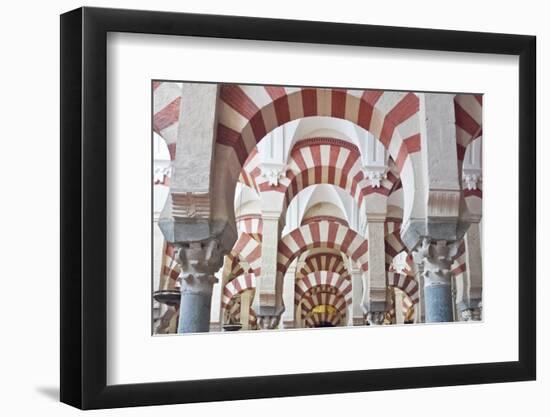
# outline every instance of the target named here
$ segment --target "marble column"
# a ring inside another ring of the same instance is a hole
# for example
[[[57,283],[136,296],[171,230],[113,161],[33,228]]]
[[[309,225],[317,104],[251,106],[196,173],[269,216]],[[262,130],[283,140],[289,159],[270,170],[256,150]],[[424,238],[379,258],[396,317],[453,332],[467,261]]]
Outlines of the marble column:
[[[283,299],[284,305],[288,306],[290,307],[283,312],[282,315],[282,328],[293,328],[295,320],[294,316],[295,312],[295,308],[291,307],[290,306],[294,306],[295,300],[295,287],[297,263],[295,260],[288,269],[284,277],[283,294]]]
[[[249,289],[242,292],[240,298],[240,322],[242,326],[241,330],[250,330],[250,310],[252,302],[254,291]]]
[[[417,281],[419,290],[419,299],[415,307],[415,323],[425,323],[425,306],[424,283],[424,278],[423,273],[424,271],[422,262],[418,262],[414,261],[415,269],[415,280]]]
[[[210,321],[213,284],[218,281],[214,275],[222,266],[223,259],[216,240],[189,243],[180,247],[177,258],[182,269],[181,278],[181,295],[178,333],[185,333],[208,332]]]
[[[482,312],[482,261],[481,248],[480,225],[477,221],[470,225],[464,239],[465,245],[465,264],[466,268],[457,283],[457,308],[459,312],[461,320],[468,321],[477,321],[481,320]]]
[[[393,296],[394,294],[395,322],[397,324],[404,324],[403,303],[403,292],[397,289],[394,289]]]
[[[421,245],[414,253],[415,261],[422,264],[423,268],[425,311],[425,318],[427,323],[440,322],[453,322],[453,305],[451,289],[451,267],[452,261],[458,250],[458,243],[449,243],[443,240],[433,241],[427,238],[424,238]]]
[[[352,308],[351,321],[350,325],[357,326],[361,326],[365,324],[364,313],[362,309],[361,303],[363,294],[363,274],[361,270],[357,268],[353,265],[350,269],[351,271],[352,293]]]
[[[384,218],[373,221],[369,220],[367,226],[368,252],[368,271],[363,274],[363,296],[362,307],[365,314],[368,324],[382,324],[387,308],[387,284],[385,254],[384,229]]]
[[[262,213],[262,214],[263,227],[261,273],[261,278],[259,281],[259,310],[257,311],[258,325],[260,329],[274,329],[278,327],[280,322],[281,316],[284,311],[284,306],[282,305],[282,293],[278,294],[278,290],[283,291],[277,288],[277,256],[279,232],[279,221],[280,213]]]

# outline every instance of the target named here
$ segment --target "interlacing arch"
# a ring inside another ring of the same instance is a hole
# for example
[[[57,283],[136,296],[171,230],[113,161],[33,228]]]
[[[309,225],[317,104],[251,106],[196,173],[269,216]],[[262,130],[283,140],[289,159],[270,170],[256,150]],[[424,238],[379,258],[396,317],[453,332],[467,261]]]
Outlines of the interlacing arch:
[[[331,292],[330,288],[334,288],[334,292],[338,293],[344,297],[347,305],[352,303],[352,287],[351,280],[346,278],[340,274],[328,271],[317,271],[309,274],[305,277],[301,279],[297,279],[295,285],[295,299],[298,303],[303,297],[306,297],[310,293],[318,292],[313,289],[319,288],[321,292]]]
[[[409,154],[420,150],[420,132],[418,119],[419,101],[415,93],[372,90],[359,90],[320,88],[307,88],[268,86],[259,86],[223,84],[220,91],[219,122],[217,132],[217,143],[222,146],[227,146],[232,148],[242,167],[256,145],[267,133],[284,124],[297,119],[313,116],[326,116],[347,120],[371,132],[389,150],[400,172]]]
[[[304,225],[292,231],[286,235],[279,241],[277,263],[277,276],[280,283],[289,266],[295,258],[305,251],[314,248],[325,248],[334,249],[346,254],[364,271],[368,271],[368,242],[356,232],[349,228],[339,223],[327,221],[321,221]]]

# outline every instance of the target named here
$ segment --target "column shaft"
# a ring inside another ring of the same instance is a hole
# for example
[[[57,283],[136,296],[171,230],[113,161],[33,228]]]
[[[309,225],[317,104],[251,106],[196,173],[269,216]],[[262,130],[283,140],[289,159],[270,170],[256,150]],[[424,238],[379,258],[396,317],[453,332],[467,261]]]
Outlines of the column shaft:
[[[364,293],[363,297],[362,306],[364,311],[367,315],[367,319],[370,321],[369,317],[377,317],[369,324],[374,324],[380,322],[380,317],[385,314],[387,307],[387,284],[385,254],[384,227],[383,219],[380,221],[369,221],[367,227],[368,249],[368,271],[363,274],[364,279],[363,286]]]
[[[282,294],[277,294],[277,260],[279,233],[279,213],[272,215],[262,215],[263,225],[262,252],[261,273],[259,297],[260,307],[259,306],[258,316],[260,328],[276,328],[279,324],[281,315],[284,309],[282,305]]]
[[[212,293],[197,293],[186,291],[182,291],[181,298],[180,311],[178,327],[178,333],[184,333],[209,332],[211,302],[211,297]]]
[[[425,285],[424,289],[425,299],[425,316],[426,322],[453,322],[453,312],[450,281],[447,283],[443,283],[439,282],[435,284]]]

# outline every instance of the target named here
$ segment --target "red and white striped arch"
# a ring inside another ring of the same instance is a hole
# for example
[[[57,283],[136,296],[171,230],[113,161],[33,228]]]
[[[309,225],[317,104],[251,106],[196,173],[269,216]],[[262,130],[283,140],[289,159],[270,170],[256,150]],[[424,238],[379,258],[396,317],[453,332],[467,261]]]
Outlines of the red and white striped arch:
[[[398,288],[404,292],[410,299],[413,304],[418,303],[419,299],[419,287],[417,282],[413,277],[393,272],[387,272],[388,286]]]
[[[375,193],[388,196],[397,178],[392,172],[382,182],[380,187],[372,187],[363,172],[360,152],[356,146],[346,141],[334,138],[319,137],[302,140],[295,145],[290,154],[287,164],[286,176],[280,179],[277,186],[270,185],[268,180],[260,175],[261,171],[256,164],[260,163],[257,153],[253,153],[253,158],[247,161],[240,179],[260,192],[278,192],[285,195],[283,212],[297,194],[310,185],[319,184],[329,184],[337,186],[347,191],[361,207],[369,194]]]
[[[406,295],[402,298],[402,302],[400,307],[402,313],[406,320],[412,318],[413,314],[414,314],[415,304],[410,298],[410,297]],[[391,317],[395,319],[396,313],[396,309],[395,296],[392,296],[391,298],[389,311],[388,312]]]
[[[247,215],[242,215],[236,218],[237,230],[238,234],[246,233],[261,243],[262,239],[263,227],[263,222],[260,214],[245,214]]]
[[[401,219],[393,218],[388,218],[385,223],[385,259],[388,271],[395,256],[402,252],[408,250],[402,241],[400,235],[401,223]],[[406,271],[407,275],[413,275],[413,269],[412,265],[413,261],[409,253],[407,259],[407,266]]]
[[[250,273],[246,273],[228,282],[225,286],[223,290],[222,297],[222,308],[226,308],[229,304],[233,297],[240,294],[244,291],[249,290],[255,290],[256,286],[256,279],[254,274]]]
[[[387,148],[401,170],[409,154],[420,150],[420,134],[418,118],[419,102],[418,97],[413,93],[370,90],[356,90],[321,88],[307,88],[268,86],[259,86],[224,84],[220,89],[219,112],[219,121],[217,135],[217,144],[232,148],[237,159],[242,166],[259,141],[269,132],[290,121],[311,116],[325,116],[348,120],[369,131]]]
[[[304,278],[309,274],[318,271],[329,271],[340,275],[347,279],[350,277],[344,261],[341,255],[332,253],[316,253],[307,257],[302,267],[296,273],[297,278]]]
[[[455,117],[457,136],[457,149],[458,159],[462,162],[467,147],[473,140],[482,135],[482,94],[457,94],[454,99]]]
[[[300,227],[287,234],[279,241],[277,263],[277,272],[279,280],[283,278],[289,266],[295,258],[305,251],[314,248],[324,248],[335,249],[348,255],[364,271],[368,271],[368,241],[351,229],[339,223],[326,221],[322,221],[317,223],[311,223]]]
[[[231,257],[239,262],[245,261],[249,267],[249,271],[245,272],[251,272],[257,276],[260,276],[261,270],[261,255],[262,251],[261,242],[259,242],[251,235],[247,233],[241,233],[233,247],[230,253]]]
[[[260,162],[261,164],[261,156],[256,146],[250,153],[242,168],[240,172],[239,178],[239,182],[253,189],[258,193],[260,192],[258,185],[258,179],[261,174]]]
[[[226,308],[224,312],[224,323],[231,323],[229,322],[237,323],[241,323],[241,306],[240,302],[236,302],[238,299],[233,299]],[[249,330],[257,330],[257,318],[255,310],[250,306],[249,315]]]
[[[176,259],[177,250],[172,244],[165,242],[164,246],[164,250],[162,260],[162,267],[161,274],[165,277],[175,281],[179,276],[181,272],[181,268]]]
[[[352,287],[351,280],[347,279],[341,275],[330,271],[316,271],[318,272],[313,272],[301,279],[297,279],[295,285],[295,301],[298,302],[309,294],[311,290],[317,287],[331,287],[335,289],[335,291],[344,297],[347,305],[352,303]]]
[[[301,311],[302,319],[306,318],[312,314],[312,310],[317,306],[325,305],[333,307],[338,312],[340,316],[345,316],[348,304],[345,298],[342,294],[331,292],[311,292],[301,299],[302,310]]]
[[[466,270],[466,254],[465,249],[466,247],[463,239],[459,247],[451,268],[451,272],[456,278],[463,274]]]
[[[332,326],[336,327],[340,325],[342,321],[342,317],[339,313],[335,312],[324,312],[322,313],[318,313],[309,315],[305,320],[305,326],[309,328],[320,327],[323,323],[328,323],[332,324]]]
[[[165,141],[169,150],[171,160],[174,160],[176,151],[177,134],[180,115],[181,97],[182,93],[181,89],[176,83],[168,82],[153,81],[152,87],[153,89],[153,131],[160,135]]]
[[[402,298],[402,311],[403,315],[405,318],[405,320],[412,320],[414,316],[415,303],[410,299],[411,298],[407,296]]]

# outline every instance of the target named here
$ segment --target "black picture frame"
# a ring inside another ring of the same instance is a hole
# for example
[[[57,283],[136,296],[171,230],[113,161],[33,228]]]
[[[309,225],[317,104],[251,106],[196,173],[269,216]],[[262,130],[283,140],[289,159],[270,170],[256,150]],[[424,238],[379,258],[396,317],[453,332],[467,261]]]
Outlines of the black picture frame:
[[[85,7],[61,15],[61,206],[61,374],[61,401],[79,408],[88,409],[336,393],[534,380],[536,376],[536,49],[536,38],[532,36],[350,24],[146,11],[93,8]],[[106,385],[107,365],[107,178],[106,102],[107,92],[106,49],[108,32],[120,32],[328,44],[514,55],[519,57],[519,272],[519,361],[506,362],[300,374],[121,385]]]

